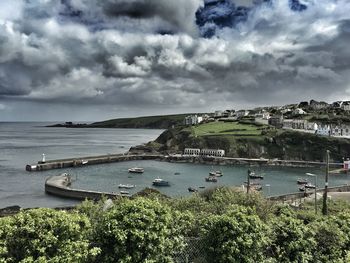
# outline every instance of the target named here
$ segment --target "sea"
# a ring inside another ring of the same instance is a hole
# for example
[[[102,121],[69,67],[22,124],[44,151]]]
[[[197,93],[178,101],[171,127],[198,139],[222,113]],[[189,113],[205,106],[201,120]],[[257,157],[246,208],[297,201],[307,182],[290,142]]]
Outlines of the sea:
[[[172,163],[156,161],[134,161],[104,164],[38,172],[27,172],[24,167],[28,164],[34,164],[41,160],[43,153],[47,160],[91,156],[105,154],[124,153],[128,151],[130,147],[148,142],[157,138],[164,130],[146,129],[114,129],[92,128],[49,128],[45,126],[53,123],[13,123],[0,123],[0,208],[16,205],[26,208],[39,207],[61,207],[75,205],[78,201],[47,195],[44,190],[44,184],[47,177],[65,172],[71,174],[74,180],[73,188],[111,192],[119,193],[118,184],[134,184],[135,188],[127,190],[132,194],[147,187],[152,187],[152,181],[157,178],[161,178],[170,182],[170,186],[156,188],[168,196],[180,198],[191,195],[187,188],[205,189],[223,185],[240,187],[247,179],[247,169],[253,170],[257,174],[264,175],[264,179],[260,181],[263,188],[262,194],[270,196],[287,193],[298,192],[296,181],[300,178],[305,178],[314,184],[315,177],[309,177],[305,173],[312,173],[317,175],[317,186],[324,186],[325,170],[320,168],[303,168],[252,166],[243,165],[225,166],[215,166],[199,164],[181,163]],[[329,181],[330,186],[340,185],[349,183],[350,175],[331,175]],[[204,182],[211,170],[221,170],[223,174],[216,183]],[[129,174],[128,169],[132,167],[143,167],[146,171],[142,174]]]

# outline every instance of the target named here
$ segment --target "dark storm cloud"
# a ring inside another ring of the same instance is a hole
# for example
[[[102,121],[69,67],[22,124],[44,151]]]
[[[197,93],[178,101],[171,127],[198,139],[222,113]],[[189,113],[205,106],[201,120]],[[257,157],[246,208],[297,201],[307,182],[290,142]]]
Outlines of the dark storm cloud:
[[[270,5],[263,1],[232,1],[230,6],[244,6],[250,9],[246,20],[232,26],[222,26],[209,22],[203,23],[216,29],[211,39],[200,38],[195,13],[204,3],[198,0],[165,1],[155,0],[110,0],[106,1],[88,0],[66,0],[62,1],[46,0],[2,0],[1,4],[0,21],[0,110],[7,109],[6,100],[15,100],[36,103],[42,102],[88,105],[110,105],[115,111],[139,108],[180,107],[182,111],[204,110],[241,105],[280,104],[310,99],[335,100],[349,95],[350,52],[348,48],[350,37],[350,2],[343,0],[303,0],[298,2],[308,7],[300,12],[292,10],[289,0],[271,1]],[[217,11],[226,11],[221,4]]]

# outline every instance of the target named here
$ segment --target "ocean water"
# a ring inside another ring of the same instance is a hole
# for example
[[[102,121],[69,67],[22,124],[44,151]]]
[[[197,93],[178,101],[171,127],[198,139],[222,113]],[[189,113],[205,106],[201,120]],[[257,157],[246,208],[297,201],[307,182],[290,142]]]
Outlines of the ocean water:
[[[47,160],[75,157],[80,157],[112,153],[125,153],[131,146],[138,145],[153,140],[158,137],[162,130],[126,129],[83,129],[51,128],[43,127],[51,123],[0,123],[0,208],[13,205],[19,205],[22,207],[52,207],[76,204],[77,202],[73,200],[59,198],[51,196],[45,194],[44,185],[45,180],[48,176],[64,172],[64,170],[52,170],[44,172],[29,172],[25,171],[25,165],[35,163],[42,158],[44,152]],[[81,181],[86,174],[86,180],[89,180],[89,173],[82,172]],[[103,171],[103,166],[98,167]],[[94,166],[92,170],[97,169]]]
[[[324,186],[325,169],[311,168],[267,167],[250,167],[242,165],[230,166],[215,166],[195,164],[160,162],[156,161],[133,161],[55,170],[40,172],[25,172],[25,165],[35,163],[42,158],[42,153],[45,153],[47,160],[52,159],[75,157],[113,153],[124,153],[132,146],[144,143],[154,139],[163,131],[161,130],[127,129],[81,129],[49,128],[43,127],[46,123],[0,123],[0,208],[12,205],[19,205],[23,207],[56,207],[76,204],[78,201],[46,195],[44,189],[45,179],[49,176],[67,172],[77,179],[73,184],[74,188],[113,192],[119,192],[118,184],[134,184],[136,188],[128,190],[131,194],[148,187],[152,187],[152,181],[156,178],[161,178],[169,181],[172,186],[157,188],[162,192],[170,196],[177,197],[189,195],[188,187],[203,187],[207,188],[217,185],[231,185],[240,186],[246,180],[248,168],[265,176],[261,183],[263,187],[263,193],[267,195],[274,195],[295,192],[299,191],[296,182],[297,178],[308,178],[310,182],[314,184],[314,178],[308,177],[304,173],[310,172],[318,175],[318,186]],[[349,183],[350,175],[332,175],[329,180],[331,186]],[[211,183],[205,182],[205,178],[212,169],[222,171],[225,176],[218,178],[218,183]],[[129,174],[127,169],[136,166],[145,168],[144,174]]]

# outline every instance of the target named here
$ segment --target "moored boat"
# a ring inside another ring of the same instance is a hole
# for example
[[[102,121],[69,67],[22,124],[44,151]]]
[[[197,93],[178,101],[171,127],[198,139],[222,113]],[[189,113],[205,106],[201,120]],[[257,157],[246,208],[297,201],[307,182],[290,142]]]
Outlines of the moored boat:
[[[129,192],[127,191],[120,191],[120,194],[125,195],[129,195]]]
[[[193,187],[188,187],[188,191],[191,192],[198,192],[198,190]]]
[[[135,185],[127,184],[120,184],[119,183],[118,188],[130,189],[135,187]]]
[[[297,184],[302,185],[308,184],[308,180],[303,178],[299,178],[297,181]]]
[[[209,176],[214,176],[219,177],[223,176],[223,175],[222,171],[218,170],[216,171],[211,171],[209,172]]]
[[[210,177],[206,177],[205,180],[207,182],[217,182],[217,180],[216,176],[208,176]]]
[[[309,183],[308,183],[304,185],[305,188],[310,189],[315,189],[316,187],[316,186]]]
[[[152,183],[154,186],[170,186],[169,182],[159,178],[155,179],[154,180]]]
[[[255,173],[255,172],[250,170],[249,168],[248,171],[248,175],[250,179],[262,179],[260,180],[264,179],[264,176],[260,174],[260,175]]]
[[[144,172],[144,168],[136,167],[135,167],[128,169],[128,172],[131,173],[143,173]]]

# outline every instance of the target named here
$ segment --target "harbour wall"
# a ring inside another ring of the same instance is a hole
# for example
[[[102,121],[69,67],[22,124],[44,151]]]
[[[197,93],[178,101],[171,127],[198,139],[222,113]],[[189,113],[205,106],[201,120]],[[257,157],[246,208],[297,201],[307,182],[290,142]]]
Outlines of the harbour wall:
[[[80,200],[90,199],[94,200],[98,200],[102,198],[102,196],[113,199],[124,195],[117,194],[113,193],[105,192],[93,191],[78,189],[70,188],[71,182],[70,176],[66,174],[62,174],[60,175],[52,176],[48,178],[45,182],[45,193],[61,197]]]
[[[314,194],[314,189],[310,189],[309,191],[303,192],[292,193],[281,195],[275,196],[271,196],[266,199],[268,199],[272,201],[287,201],[300,199],[308,196]],[[328,187],[328,192],[350,192],[350,185],[341,185],[343,186]],[[324,192],[324,188],[319,188],[315,191],[318,193],[322,193]]]
[[[26,165],[26,171],[42,171],[55,169],[59,169],[73,167],[80,167],[88,165],[92,165],[109,163],[126,161],[141,160],[153,160],[160,159],[164,156],[156,154],[139,155],[117,154],[107,154],[109,155],[94,156],[74,158],[46,161],[48,162],[39,162],[36,164],[32,164]]]
[[[307,167],[321,167],[326,166],[326,162],[316,162],[308,161],[290,160],[268,159],[253,159],[243,158],[223,157],[203,156],[173,155],[149,154],[111,154],[107,155],[84,157],[55,160],[44,162],[39,162],[36,164],[28,164],[25,169],[28,171],[42,171],[54,169],[59,169],[73,167],[80,167],[84,166],[117,162],[139,160],[154,160],[171,162],[176,163],[193,163],[215,165],[250,165],[273,166]],[[343,163],[330,163],[330,167],[337,168],[341,167]]]

